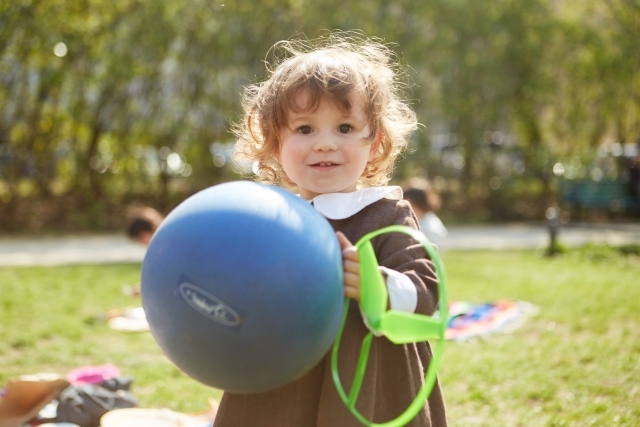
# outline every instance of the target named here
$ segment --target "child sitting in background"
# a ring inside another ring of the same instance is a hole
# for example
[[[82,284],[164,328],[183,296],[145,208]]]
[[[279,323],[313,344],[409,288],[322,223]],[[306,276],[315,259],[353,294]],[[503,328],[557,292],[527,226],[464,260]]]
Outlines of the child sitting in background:
[[[148,246],[153,235],[164,219],[164,218],[159,212],[152,208],[148,207],[144,207],[138,211],[128,226],[127,233],[129,238],[142,244]]]
[[[411,205],[414,212],[418,218],[421,231],[423,232],[432,243],[436,245],[440,253],[444,252],[445,246],[445,241],[448,234],[448,231],[436,213],[439,209],[441,205],[441,200],[428,181],[424,180],[413,180],[410,187],[404,189],[404,197]]]
[[[164,219],[164,217],[155,209],[149,207],[145,207],[136,211],[127,229],[127,234],[130,239],[143,245],[148,246],[154,234]],[[133,285],[125,285],[122,290],[128,295],[136,297],[140,295],[140,283]]]
[[[362,340],[368,332],[358,306],[360,295],[360,272],[357,252],[352,243],[371,231],[395,224],[418,228],[418,222],[408,202],[403,200],[401,187],[386,186],[396,158],[406,146],[408,137],[417,127],[416,115],[401,98],[399,78],[391,51],[385,45],[356,36],[350,38],[340,33],[310,42],[280,42],[273,46],[275,63],[267,67],[270,77],[264,82],[247,88],[244,100],[245,115],[243,124],[237,129],[236,158],[255,162],[258,181],[280,185],[297,192],[327,218],[337,234],[343,253],[345,295],[352,298],[338,358],[340,376],[348,379],[346,389],[353,377]],[[329,354],[304,376],[280,388],[255,394],[223,394],[215,427],[331,427],[360,425],[341,400],[333,384]],[[378,423],[396,418],[410,405],[421,386],[432,354],[429,344],[425,342],[394,346],[386,337],[376,337],[372,343],[368,366],[356,408],[368,419]],[[388,287],[391,309],[432,315],[438,303],[437,282],[433,267],[421,245],[404,234],[392,233],[376,237],[372,243]],[[437,381],[429,398],[410,426],[446,426],[445,406]]]

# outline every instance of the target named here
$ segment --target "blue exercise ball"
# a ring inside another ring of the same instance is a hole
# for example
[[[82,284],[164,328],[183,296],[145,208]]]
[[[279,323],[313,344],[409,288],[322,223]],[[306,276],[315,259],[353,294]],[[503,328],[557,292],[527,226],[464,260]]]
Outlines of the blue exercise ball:
[[[153,336],[167,357],[187,375],[209,386],[236,393],[259,392],[279,387],[300,377],[320,361],[330,348],[340,325],[344,301],[341,251],[332,226],[310,204],[292,193],[277,187],[246,181],[237,181],[210,187],[188,198],[171,212],[153,236],[143,261],[141,283],[142,303]]]

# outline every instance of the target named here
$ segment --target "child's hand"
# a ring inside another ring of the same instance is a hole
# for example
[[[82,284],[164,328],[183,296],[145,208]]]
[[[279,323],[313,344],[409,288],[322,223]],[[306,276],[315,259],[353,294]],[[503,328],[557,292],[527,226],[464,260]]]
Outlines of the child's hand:
[[[350,242],[342,232],[335,232],[339,241],[342,250],[344,281],[345,296],[360,302],[361,292],[360,265],[356,247]]]

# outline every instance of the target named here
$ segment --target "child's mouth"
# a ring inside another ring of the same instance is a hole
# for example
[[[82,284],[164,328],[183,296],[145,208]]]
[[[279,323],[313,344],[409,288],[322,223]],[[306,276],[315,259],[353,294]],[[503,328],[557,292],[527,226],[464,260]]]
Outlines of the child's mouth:
[[[338,164],[331,162],[318,162],[320,163],[312,164],[313,167],[327,167],[338,166]]]

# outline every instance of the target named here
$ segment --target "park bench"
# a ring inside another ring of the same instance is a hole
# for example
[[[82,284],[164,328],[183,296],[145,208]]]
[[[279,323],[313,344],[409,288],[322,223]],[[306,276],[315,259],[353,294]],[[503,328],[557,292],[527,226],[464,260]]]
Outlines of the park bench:
[[[562,203],[567,206],[590,209],[595,208],[606,209],[615,212],[640,210],[640,199],[629,195],[628,182],[620,180],[613,181],[607,180],[600,181],[586,180],[562,180],[560,183],[560,194]]]

